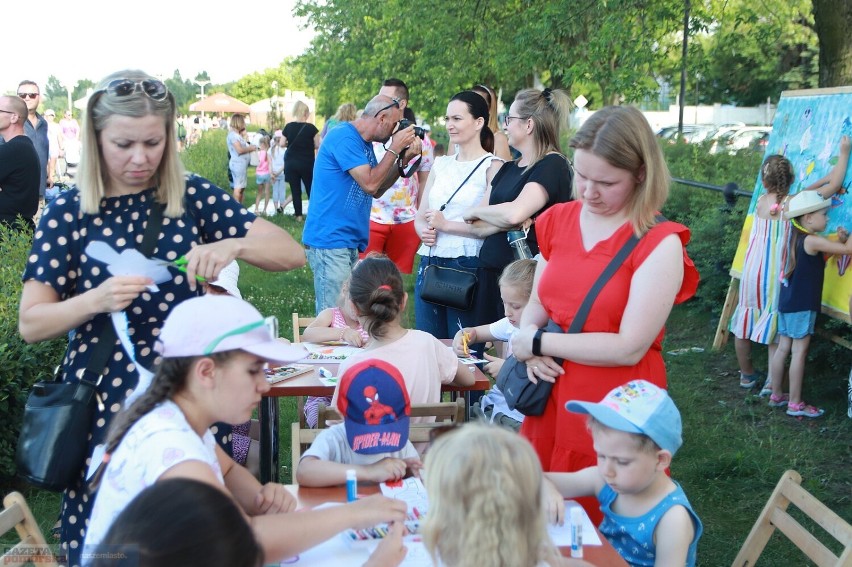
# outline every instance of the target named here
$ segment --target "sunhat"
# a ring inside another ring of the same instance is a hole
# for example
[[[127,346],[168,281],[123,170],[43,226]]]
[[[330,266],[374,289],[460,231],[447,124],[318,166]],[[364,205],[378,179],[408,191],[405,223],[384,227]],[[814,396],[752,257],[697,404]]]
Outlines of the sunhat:
[[[826,208],[831,205],[831,201],[823,198],[817,191],[811,190],[805,190],[798,193],[788,200],[786,209],[784,215],[787,220],[791,220],[800,216]]]
[[[240,272],[239,265],[235,260],[227,265],[220,271],[216,280],[209,284],[223,289],[229,294],[235,297],[242,299],[242,296],[238,286],[238,280]]]
[[[275,138],[279,138],[283,135],[282,130],[278,129],[279,130],[275,130],[273,134],[273,139]]]
[[[566,405],[567,410],[576,413],[588,414],[604,425],[613,429],[630,433],[643,434],[652,439],[658,446],[674,455],[682,443],[682,423],[679,411],[665,390],[645,380],[634,380],[612,390],[598,403],[571,400]]]
[[[303,347],[290,345],[277,339],[273,334],[268,318],[264,318],[257,309],[242,299],[226,295],[208,295],[187,299],[176,306],[166,319],[159,336],[157,349],[163,357],[180,357],[205,356],[215,353],[238,349],[248,352],[271,362],[284,363],[292,362],[306,357],[308,353]]]

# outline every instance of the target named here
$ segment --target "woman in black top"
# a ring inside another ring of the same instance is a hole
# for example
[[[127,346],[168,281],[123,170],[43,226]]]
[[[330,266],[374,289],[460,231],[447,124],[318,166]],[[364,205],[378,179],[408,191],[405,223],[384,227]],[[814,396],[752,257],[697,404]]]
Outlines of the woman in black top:
[[[283,134],[286,139],[285,170],[285,180],[290,186],[293,199],[294,215],[297,220],[302,220],[302,203],[301,190],[303,183],[308,197],[310,198],[316,149],[319,147],[320,138],[318,129],[312,124],[307,121],[311,112],[303,101],[295,101],[293,108],[294,120],[285,126]]]
[[[489,321],[496,321],[504,316],[498,281],[503,269],[515,259],[507,238],[507,231],[528,225],[527,243],[533,255],[539,252],[535,234],[535,218],[553,204],[571,200],[573,171],[570,163],[561,151],[559,140],[560,126],[566,122],[570,103],[565,91],[528,89],[518,92],[505,119],[509,143],[522,154],[518,160],[506,162],[493,178],[488,196],[488,205],[474,207],[464,214],[465,221],[473,224],[476,233],[486,237],[479,254],[480,266],[484,275],[479,281],[477,293],[482,295],[484,305],[493,306],[494,311]]]

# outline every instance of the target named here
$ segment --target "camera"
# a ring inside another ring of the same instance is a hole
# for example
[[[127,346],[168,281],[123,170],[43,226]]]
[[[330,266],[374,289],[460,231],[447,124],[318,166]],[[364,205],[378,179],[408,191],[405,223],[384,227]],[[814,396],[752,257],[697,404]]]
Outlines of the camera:
[[[409,120],[405,119],[401,119],[398,123],[398,131],[405,129],[413,124],[413,122]],[[414,132],[416,136],[423,140],[426,132],[424,128],[414,125]]]

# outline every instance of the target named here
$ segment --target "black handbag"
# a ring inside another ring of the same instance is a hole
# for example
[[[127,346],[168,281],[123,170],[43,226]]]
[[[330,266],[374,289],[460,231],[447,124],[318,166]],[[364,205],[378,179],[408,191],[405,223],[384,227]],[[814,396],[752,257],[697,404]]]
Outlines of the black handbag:
[[[432,252],[431,247],[426,266],[423,268],[422,283],[420,290],[420,296],[423,301],[459,310],[468,310],[472,303],[478,279],[476,274],[461,270],[431,264]],[[473,169],[441,207],[439,211],[444,211],[449,203],[475,172],[490,156],[485,156]]]
[[[526,363],[518,360],[511,354],[505,361],[498,374],[496,381],[497,386],[504,395],[508,407],[528,416],[537,416],[543,414],[551,394],[554,383],[539,379],[534,385],[528,378]],[[622,247],[609,263],[588,292],[570,326],[566,333],[579,333],[586,320],[592,305],[602,289],[639,242],[639,238],[633,235]],[[544,332],[563,332],[559,325],[550,320],[544,328]],[[554,357],[554,361],[561,366],[563,360]]]
[[[103,410],[103,404],[97,391],[104,370],[112,353],[116,337],[115,328],[107,318],[87,365],[79,380],[60,381],[58,371],[55,377],[35,383],[26,403],[16,453],[17,474],[33,485],[50,491],[64,491],[75,484],[85,463],[88,447],[88,440],[96,405]],[[163,207],[155,202],[152,207],[140,251],[148,257],[153,252],[162,222]]]

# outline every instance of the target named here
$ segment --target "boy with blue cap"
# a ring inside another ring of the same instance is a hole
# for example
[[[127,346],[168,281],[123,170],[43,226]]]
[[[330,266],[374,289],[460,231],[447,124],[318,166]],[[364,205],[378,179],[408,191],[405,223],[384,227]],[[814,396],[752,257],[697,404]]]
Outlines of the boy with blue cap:
[[[551,518],[561,521],[564,514],[564,499],[595,495],[598,499],[604,518],[599,529],[626,561],[634,566],[674,565],[691,567],[695,565],[697,543],[703,528],[680,485],[665,474],[674,455],[682,443],[680,413],[666,391],[644,380],[635,380],[611,390],[599,403],[571,400],[566,405],[566,410],[589,415],[588,426],[598,458],[598,465],[573,473],[545,473],[552,484],[549,497]]]
[[[396,367],[382,360],[369,359],[349,367],[341,377],[337,404],[344,421],[322,431],[303,455],[297,469],[297,481],[300,485],[319,487],[345,484],[347,470],[355,470],[358,481],[379,482],[398,480],[404,477],[407,471],[416,474],[422,466],[419,455],[408,439],[410,418],[410,402],[404,380]]]

